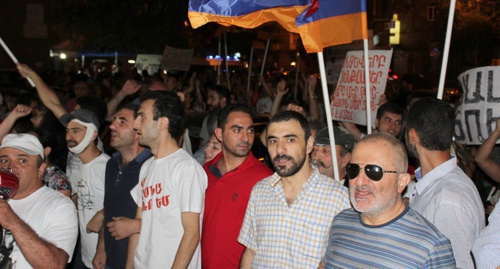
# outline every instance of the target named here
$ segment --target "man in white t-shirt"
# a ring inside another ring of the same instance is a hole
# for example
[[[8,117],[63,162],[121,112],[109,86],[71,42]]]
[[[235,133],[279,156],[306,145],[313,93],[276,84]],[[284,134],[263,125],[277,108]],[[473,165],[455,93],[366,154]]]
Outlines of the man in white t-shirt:
[[[0,268],[64,268],[66,264],[71,258],[76,242],[78,232],[77,227],[78,223],[75,209],[70,199],[62,194],[47,187],[42,184],[41,176],[45,168],[43,147],[35,136],[28,134],[10,134],[5,136],[0,147],[0,167],[10,169],[19,180],[19,187],[16,194],[8,201],[0,198],[0,221],[2,238],[0,246]],[[8,176],[8,172],[2,171],[2,188]],[[5,189],[1,192],[5,194]]]
[[[129,252],[127,256],[127,267],[144,268],[201,268],[200,240],[202,215],[204,206],[204,197],[207,186],[207,177],[202,167],[184,150],[178,146],[177,142],[184,125],[184,111],[181,101],[173,92],[149,92],[141,97],[141,103],[134,126],[139,135],[139,143],[150,148],[153,156],[142,165],[139,177],[139,184],[130,192],[138,206],[136,219],[141,219],[141,229],[139,234],[132,235],[129,239]]]
[[[98,241],[98,234],[101,229],[104,218],[103,208],[104,198],[104,185],[106,164],[110,157],[98,149],[96,142],[98,135],[99,123],[97,118],[93,112],[85,109],[80,109],[70,114],[65,114],[58,119],[66,126],[66,141],[69,151],[77,155],[82,162],[79,168],[79,176],[77,188],[77,204],[79,220],[81,247],[81,252],[83,264],[88,268],[92,268],[92,262],[95,255]]]

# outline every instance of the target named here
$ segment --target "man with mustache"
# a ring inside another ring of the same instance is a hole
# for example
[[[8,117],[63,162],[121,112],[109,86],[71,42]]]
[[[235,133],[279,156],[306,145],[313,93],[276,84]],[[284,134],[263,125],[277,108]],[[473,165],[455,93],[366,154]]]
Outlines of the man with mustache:
[[[76,243],[78,222],[76,211],[70,199],[44,185],[41,178],[46,165],[43,161],[45,154],[42,145],[35,136],[28,134],[8,134],[3,139],[0,149],[0,165],[2,169],[8,168],[19,180],[18,192],[9,200],[0,199],[0,268],[65,268],[67,262],[71,260],[73,251]],[[2,171],[2,195],[4,199],[10,192],[7,183],[8,173]]]
[[[323,255],[328,236],[328,231],[334,216],[342,210],[350,207],[347,189],[327,176],[320,174],[318,170],[310,164],[309,155],[313,147],[313,138],[310,134],[309,123],[305,117],[296,111],[282,111],[271,117],[267,130],[267,148],[273,163],[276,173],[260,181],[253,188],[238,241],[246,247],[241,263],[241,268],[317,268]]]
[[[208,176],[208,187],[206,193],[202,240],[202,256],[204,268],[237,268],[245,247],[236,241],[241,227],[252,188],[260,180],[272,174],[271,170],[253,156],[251,150],[255,136],[251,110],[246,105],[234,104],[226,107],[221,110],[218,117],[218,124],[214,134],[221,143],[222,151],[212,161],[205,163],[204,168]]]
[[[335,218],[330,229],[328,243],[325,255],[322,261],[325,268],[456,268],[450,242],[443,234],[426,219],[403,203],[401,196],[402,192],[410,180],[410,175],[406,172],[408,163],[406,151],[403,144],[394,137],[386,133],[376,133],[367,136],[358,142],[353,151],[351,161],[346,168],[346,174],[349,180],[350,199],[354,208],[345,210],[338,214]]]
[[[336,179],[334,178],[333,163],[331,151],[331,144],[328,131],[328,128],[324,128],[318,132],[315,137],[313,149],[311,155],[312,162],[317,166],[319,172],[336,180],[348,188],[348,181],[345,180],[345,168],[351,158],[351,152],[356,142],[355,143],[354,137],[341,127],[335,126],[334,125],[335,146],[337,161],[337,166],[339,170],[339,176],[342,178]]]

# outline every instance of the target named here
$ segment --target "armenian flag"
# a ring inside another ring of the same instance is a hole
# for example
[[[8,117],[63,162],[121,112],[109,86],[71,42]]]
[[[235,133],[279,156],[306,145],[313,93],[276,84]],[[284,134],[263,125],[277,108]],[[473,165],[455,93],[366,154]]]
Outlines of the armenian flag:
[[[295,33],[299,33],[307,53],[320,52],[324,47],[349,43],[355,40],[368,38],[367,27],[366,0],[246,0],[190,0],[188,14],[192,27],[197,28],[209,22],[215,22],[227,26],[233,25],[245,28],[254,28],[271,21],[276,21],[289,31]]]
[[[276,21],[288,31],[296,33],[298,32],[295,22],[296,18],[311,4],[311,0],[190,0],[188,10],[188,17],[193,28],[197,28],[209,22],[215,22],[227,26],[233,25],[245,28],[254,28],[271,21]]]
[[[349,43],[355,40],[364,39],[368,39],[367,25],[366,4],[366,0],[355,1],[353,0],[313,0],[311,5],[301,14],[296,19],[296,26],[300,35],[305,48],[308,53],[317,52],[321,51],[326,47]]]

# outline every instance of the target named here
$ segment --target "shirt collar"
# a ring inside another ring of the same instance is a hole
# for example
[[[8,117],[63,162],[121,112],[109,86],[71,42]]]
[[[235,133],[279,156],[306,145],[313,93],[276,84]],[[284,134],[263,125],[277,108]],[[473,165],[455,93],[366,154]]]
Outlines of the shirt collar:
[[[418,181],[415,186],[416,191],[419,195],[428,187],[435,181],[444,176],[457,167],[457,161],[453,156],[449,160],[441,164],[430,171],[424,176],[422,178],[421,168],[419,167],[415,172],[416,178],[417,176]]]

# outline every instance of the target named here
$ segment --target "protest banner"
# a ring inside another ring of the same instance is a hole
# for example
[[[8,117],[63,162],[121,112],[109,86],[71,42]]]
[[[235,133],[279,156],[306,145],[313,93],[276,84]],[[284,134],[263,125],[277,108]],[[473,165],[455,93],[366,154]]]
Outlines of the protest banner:
[[[461,101],[456,110],[455,127],[455,139],[462,144],[473,145],[478,145],[482,144],[496,127],[496,119],[500,117],[500,66],[488,66],[472,69],[460,74],[458,78],[463,90],[463,95]]]
[[[194,49],[179,49],[171,47],[167,45],[165,48],[162,58],[162,64],[164,65],[165,69],[169,71],[173,70],[178,71],[189,71],[192,60]]]
[[[336,88],[333,95],[331,107],[332,118],[335,120],[356,123],[362,125],[367,125],[366,116],[366,92],[365,81],[364,60],[363,51],[350,51],[346,55]],[[391,62],[392,50],[369,50],[369,76],[371,99],[372,125],[374,125],[376,114],[375,112],[379,106],[380,95],[384,94],[389,67]]]
[[[157,72],[159,68],[161,63],[161,59],[162,55],[158,54],[138,54],[136,58],[136,61],[135,66],[140,74],[143,70],[147,70],[150,76]]]

